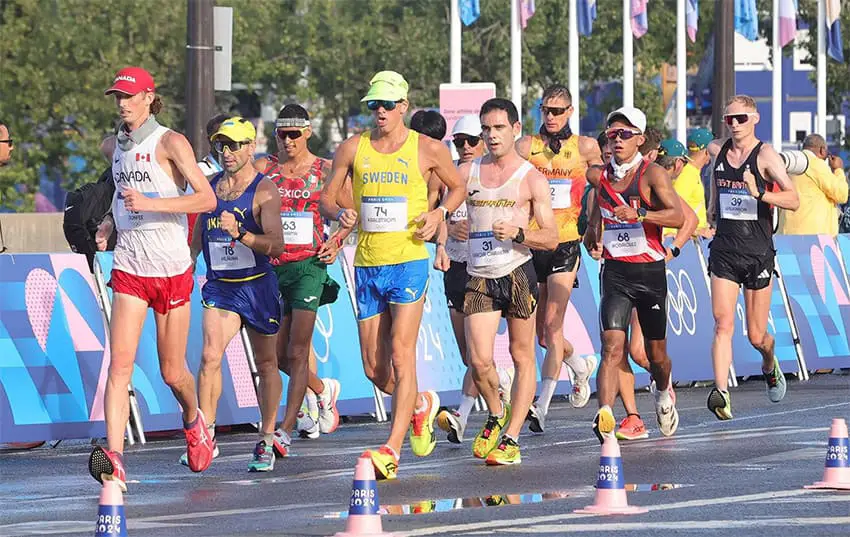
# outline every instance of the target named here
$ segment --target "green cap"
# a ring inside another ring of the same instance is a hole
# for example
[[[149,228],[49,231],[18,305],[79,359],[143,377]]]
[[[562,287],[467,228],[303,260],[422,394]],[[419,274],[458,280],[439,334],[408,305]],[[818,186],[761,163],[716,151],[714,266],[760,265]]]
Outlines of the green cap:
[[[675,139],[667,139],[661,142],[658,154],[659,156],[682,157],[687,157],[687,152],[685,146]]]
[[[697,128],[687,137],[687,147],[689,151],[698,151],[706,148],[714,138],[713,134],[708,129],[702,128]]]
[[[407,100],[409,85],[402,75],[393,71],[382,71],[373,76],[370,82],[370,87],[368,93],[361,100],[361,102],[376,100],[394,101]]]

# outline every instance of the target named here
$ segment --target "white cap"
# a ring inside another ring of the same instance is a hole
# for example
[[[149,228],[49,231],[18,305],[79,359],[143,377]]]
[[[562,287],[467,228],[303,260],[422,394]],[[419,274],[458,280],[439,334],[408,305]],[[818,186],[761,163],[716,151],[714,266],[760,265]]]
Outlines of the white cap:
[[[624,106],[608,114],[606,122],[609,126],[613,119],[619,116],[624,118],[634,127],[638,129],[641,133],[645,132],[647,120],[645,114],[637,108],[628,106]]]
[[[467,134],[465,135],[480,137],[482,132],[482,128],[478,114],[468,114],[457,120],[452,129],[452,136],[459,134]]]

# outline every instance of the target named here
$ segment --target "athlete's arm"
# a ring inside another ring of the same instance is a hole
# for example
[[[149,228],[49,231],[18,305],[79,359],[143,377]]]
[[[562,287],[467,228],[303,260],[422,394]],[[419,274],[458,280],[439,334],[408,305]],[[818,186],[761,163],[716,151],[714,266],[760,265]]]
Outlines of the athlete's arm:
[[[338,253],[347,238],[353,230],[353,227],[345,227],[340,224],[337,228],[322,245],[317,252],[317,256],[323,262],[329,264],[335,262]],[[343,184],[338,193],[338,204],[343,202],[340,200],[352,199],[352,191],[351,176],[347,175],[344,180]],[[331,173],[331,162],[323,158],[322,177],[329,177]]]
[[[644,172],[647,183],[650,188],[651,198],[659,202],[660,210],[647,211],[644,221],[666,227],[681,228],[684,224],[684,217],[678,195],[674,189],[668,172],[660,166],[651,163]],[[615,215],[619,218],[629,220],[637,219],[636,210],[629,206],[621,206],[614,209]]]
[[[445,216],[458,208],[464,200],[466,193],[464,187],[452,160],[450,151],[442,142],[426,137],[419,137],[419,152],[420,160],[426,162],[425,170],[430,170],[432,179],[436,177],[448,190],[439,207],[418,216],[413,222],[420,226],[413,236],[420,240],[429,240],[435,235],[439,222],[445,220]]]
[[[357,213],[353,208],[353,196],[348,196],[344,199],[340,194],[348,174],[352,172],[354,159],[359,141],[359,134],[348,139],[341,144],[334,155],[333,163],[331,172],[324,184],[321,192],[319,209],[322,216],[334,221],[339,221],[342,227],[353,228],[357,219]]]
[[[163,198],[148,198],[136,190],[128,188],[123,190],[123,197],[127,210],[170,213],[201,213],[211,211],[216,208],[217,200],[210,184],[197,164],[192,148],[185,136],[173,131],[169,131],[162,136],[158,150],[161,148],[167,159],[173,163],[181,175],[186,178],[193,191],[192,194]]]
[[[111,164],[116,142],[116,136],[110,135],[102,141],[100,146],[100,150],[105,159]]]
[[[603,165],[602,156],[599,146],[596,140],[590,137],[580,135],[578,143],[579,152],[582,160],[584,160],[588,167],[593,167],[600,170]]]
[[[529,157],[532,137],[527,135],[520,138],[515,144],[516,150],[522,158],[527,160]]]
[[[795,187],[788,174],[783,160],[773,147],[763,143],[761,150],[758,155],[758,165],[762,170],[763,175],[779,186],[780,192],[764,192],[761,201],[787,210],[796,211],[799,207],[800,203],[798,194]]]
[[[263,234],[256,234],[249,232],[245,233],[241,242],[253,250],[271,257],[279,257],[284,251],[284,245],[282,225],[280,215],[281,199],[277,188],[271,180],[264,178],[257,187],[255,201],[259,207],[258,216],[258,221],[263,230]]]
[[[530,248],[538,250],[554,250],[558,245],[558,232],[553,211],[551,207],[551,198],[548,181],[538,170],[532,169],[526,176],[530,197],[531,209],[539,229],[535,230],[524,228],[523,230],[525,237],[522,244]],[[510,238],[515,240],[519,228],[508,223],[507,225]],[[501,240],[497,233],[497,227],[500,223],[494,223],[493,229],[497,239]]]
[[[698,218],[695,212],[682,197],[677,194],[678,199],[684,216],[684,223],[677,231],[672,243],[673,246],[682,249],[687,242],[693,236],[698,224]],[[671,255],[668,248],[668,256],[672,256]]]
[[[590,213],[588,219],[588,224],[583,238],[583,242],[589,254],[595,259],[600,259],[602,251],[600,243],[600,238],[602,234],[601,215],[601,211],[594,195],[594,199],[590,209]]]
[[[190,246],[190,256],[194,267],[194,265],[202,249],[202,219],[200,214],[199,217],[195,222],[192,232],[192,240]]]

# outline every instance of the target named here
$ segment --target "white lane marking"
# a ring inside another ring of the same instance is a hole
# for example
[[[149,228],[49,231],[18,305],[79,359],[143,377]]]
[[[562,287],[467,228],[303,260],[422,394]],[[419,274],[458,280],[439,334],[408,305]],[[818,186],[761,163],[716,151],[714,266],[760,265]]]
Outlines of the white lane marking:
[[[573,533],[620,531],[647,532],[655,530],[674,530],[678,531],[697,530],[724,530],[740,528],[755,528],[823,526],[844,525],[850,522],[850,517],[811,517],[809,518],[781,518],[742,520],[693,520],[661,522],[607,523],[556,525],[552,524],[523,528],[523,533],[534,534],[546,534],[559,535]],[[497,534],[501,533],[516,532],[510,528],[495,528],[490,531]]]
[[[524,532],[528,530],[527,526],[594,517],[595,515],[570,513],[568,514],[550,515],[520,518],[514,518],[509,521],[502,520],[478,523],[472,523],[438,526],[413,530],[405,532],[408,537],[412,537],[445,534],[455,534],[466,531],[491,530],[498,525],[498,527],[519,527]],[[813,492],[805,489],[790,490],[750,494],[720,498],[710,498],[677,502],[647,507],[652,511],[659,511],[741,503],[754,501],[801,496]],[[598,527],[598,523],[593,525]]]

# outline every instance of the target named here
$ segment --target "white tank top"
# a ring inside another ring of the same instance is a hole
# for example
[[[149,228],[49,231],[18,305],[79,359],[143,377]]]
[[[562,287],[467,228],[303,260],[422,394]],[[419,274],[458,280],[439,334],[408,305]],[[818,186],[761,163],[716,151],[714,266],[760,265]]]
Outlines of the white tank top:
[[[160,126],[140,144],[125,152],[117,144],[113,154],[112,171],[117,190],[111,204],[117,231],[117,240],[114,252],[114,268],[139,276],[148,277],[169,277],[184,273],[191,265],[190,252],[187,239],[188,229],[186,214],[150,212],[133,212],[125,210],[122,192],[127,188],[132,188],[151,198],[165,198],[179,196],[183,194],[174,181],[160,166],[155,155],[159,140],[170,129]]]
[[[467,187],[468,197],[466,202],[469,225],[468,258],[467,272],[472,276],[493,279],[505,276],[532,258],[528,248],[511,240],[499,241],[493,236],[492,225],[496,220],[514,221],[517,201],[522,180],[534,166],[525,161],[504,184],[497,188],[484,187],[480,180],[480,170],[481,158],[472,161]]]
[[[465,263],[467,262],[468,246],[466,241],[461,241],[448,236],[446,243],[446,251],[451,261]],[[458,208],[449,215],[449,223],[455,223],[461,221],[467,220],[467,206],[465,200]],[[444,188],[443,193],[444,197],[447,193],[448,189]]]

